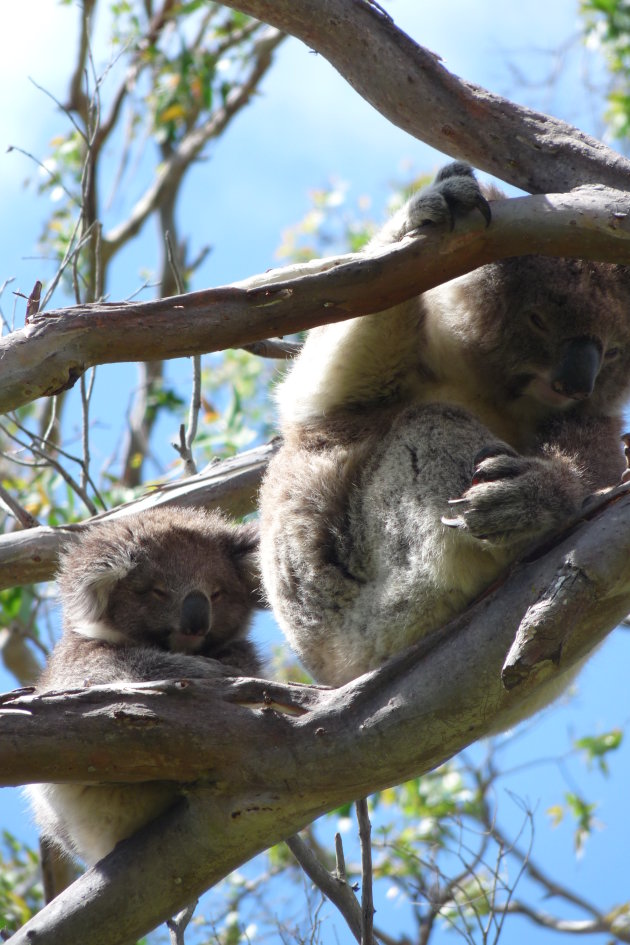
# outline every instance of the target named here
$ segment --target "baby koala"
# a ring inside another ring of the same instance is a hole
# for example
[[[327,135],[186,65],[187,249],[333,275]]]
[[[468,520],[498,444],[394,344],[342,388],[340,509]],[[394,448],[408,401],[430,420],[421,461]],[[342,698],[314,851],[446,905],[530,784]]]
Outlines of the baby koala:
[[[246,637],[254,608],[261,606],[257,560],[258,526],[232,524],[220,514],[204,510],[161,507],[90,526],[62,555],[58,580],[63,612],[63,634],[36,686],[40,692],[102,684],[180,678],[213,678],[260,674],[261,664],[253,644]],[[163,812],[178,796],[179,786],[172,782],[150,782],[134,784],[37,784],[26,788],[37,822],[47,840],[92,866],[118,843]]]

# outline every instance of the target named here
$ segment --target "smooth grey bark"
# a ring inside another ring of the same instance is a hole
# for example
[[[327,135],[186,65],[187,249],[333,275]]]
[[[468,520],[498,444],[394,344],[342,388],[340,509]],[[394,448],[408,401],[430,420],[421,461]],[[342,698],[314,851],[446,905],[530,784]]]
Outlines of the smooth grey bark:
[[[528,253],[556,256],[574,256],[630,264],[630,194],[595,186],[570,193],[493,201],[493,219],[489,228],[474,217],[457,226],[455,232],[427,234],[405,240],[385,252],[352,254],[271,271],[236,284],[143,303],[95,303],[39,313],[23,328],[0,338],[0,413],[71,386],[87,367],[104,363],[172,358],[237,347],[355,316],[383,310],[411,296],[493,260]]]
[[[556,118],[516,104],[450,73],[436,54],[424,48],[395,26],[390,17],[369,0],[225,0],[226,5],[251,15],[293,35],[325,57],[364,99],[395,125],[446,154],[464,160],[485,171],[528,192],[567,191],[579,184],[596,183],[627,190],[630,185],[630,161],[597,140]]]
[[[12,937],[13,945],[119,945],[149,930],[259,851],[291,834],[324,811],[431,769],[501,723],[501,717],[550,676],[584,658],[630,609],[630,494],[622,494],[550,550],[514,567],[502,585],[442,630],[374,672],[335,691],[248,680],[231,683],[178,682],[98,689],[61,695],[8,697],[0,710],[0,769],[4,785],[45,779],[116,780],[171,779],[196,782],[178,808],[119,847]],[[544,654],[510,691],[501,686],[502,666],[524,620],[530,628],[535,611],[561,644],[557,666]],[[567,626],[564,596],[557,591],[567,571],[579,576],[579,604]]]

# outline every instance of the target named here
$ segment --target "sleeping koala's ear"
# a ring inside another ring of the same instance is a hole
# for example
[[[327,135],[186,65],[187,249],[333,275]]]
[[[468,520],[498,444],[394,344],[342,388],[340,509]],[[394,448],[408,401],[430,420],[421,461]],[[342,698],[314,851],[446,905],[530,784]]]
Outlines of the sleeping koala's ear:
[[[252,605],[258,609],[266,609],[268,606],[264,592],[260,570],[259,549],[259,525],[257,521],[242,524],[235,527],[233,535],[234,551],[238,569],[241,576],[252,599]]]
[[[65,618],[74,626],[98,624],[104,616],[113,589],[137,565],[130,550],[131,544],[125,544],[126,531],[114,541],[110,535],[110,528],[102,525],[88,527],[77,540],[66,546],[61,553],[58,580]]]

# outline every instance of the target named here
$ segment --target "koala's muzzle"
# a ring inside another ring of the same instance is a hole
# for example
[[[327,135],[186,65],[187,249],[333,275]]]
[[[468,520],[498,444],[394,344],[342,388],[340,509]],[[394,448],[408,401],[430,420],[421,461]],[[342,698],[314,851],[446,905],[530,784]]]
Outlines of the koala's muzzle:
[[[551,387],[557,392],[575,400],[582,400],[587,398],[592,394],[595,382],[601,365],[602,355],[601,343],[590,337],[573,338],[566,343],[560,362],[551,377]]]
[[[181,631],[186,634],[197,635],[204,635],[210,629],[211,609],[210,600],[201,592],[191,592],[185,598],[182,604],[181,613]]]

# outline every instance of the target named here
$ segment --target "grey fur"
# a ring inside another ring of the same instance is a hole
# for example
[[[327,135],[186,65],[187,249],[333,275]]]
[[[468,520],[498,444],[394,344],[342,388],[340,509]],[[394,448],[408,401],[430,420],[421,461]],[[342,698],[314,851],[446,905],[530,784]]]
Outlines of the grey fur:
[[[210,678],[260,674],[261,664],[253,644],[245,638],[254,608],[261,605],[257,562],[258,538],[256,525],[233,525],[219,514],[198,509],[158,508],[90,527],[63,555],[59,575],[59,587],[63,606],[64,630],[37,685],[41,692],[123,681],[131,682],[178,678]],[[39,827],[49,840],[91,866],[118,843],[170,806],[179,794],[178,785],[171,782],[123,785],[40,784],[27,789]]]
[[[266,592],[284,632],[309,671],[319,681],[337,686],[377,666],[463,610],[529,543],[558,529],[593,489],[614,484],[624,468],[619,441],[622,405],[630,388],[630,274],[623,267],[572,260],[525,256],[484,267],[385,312],[314,330],[278,393],[284,445],[271,463],[261,494],[261,559]],[[449,165],[430,188],[415,195],[372,241],[377,247],[429,226],[452,227],[463,213],[480,212],[489,221],[489,206],[466,165]],[[525,715],[555,695],[557,685],[521,709]]]

